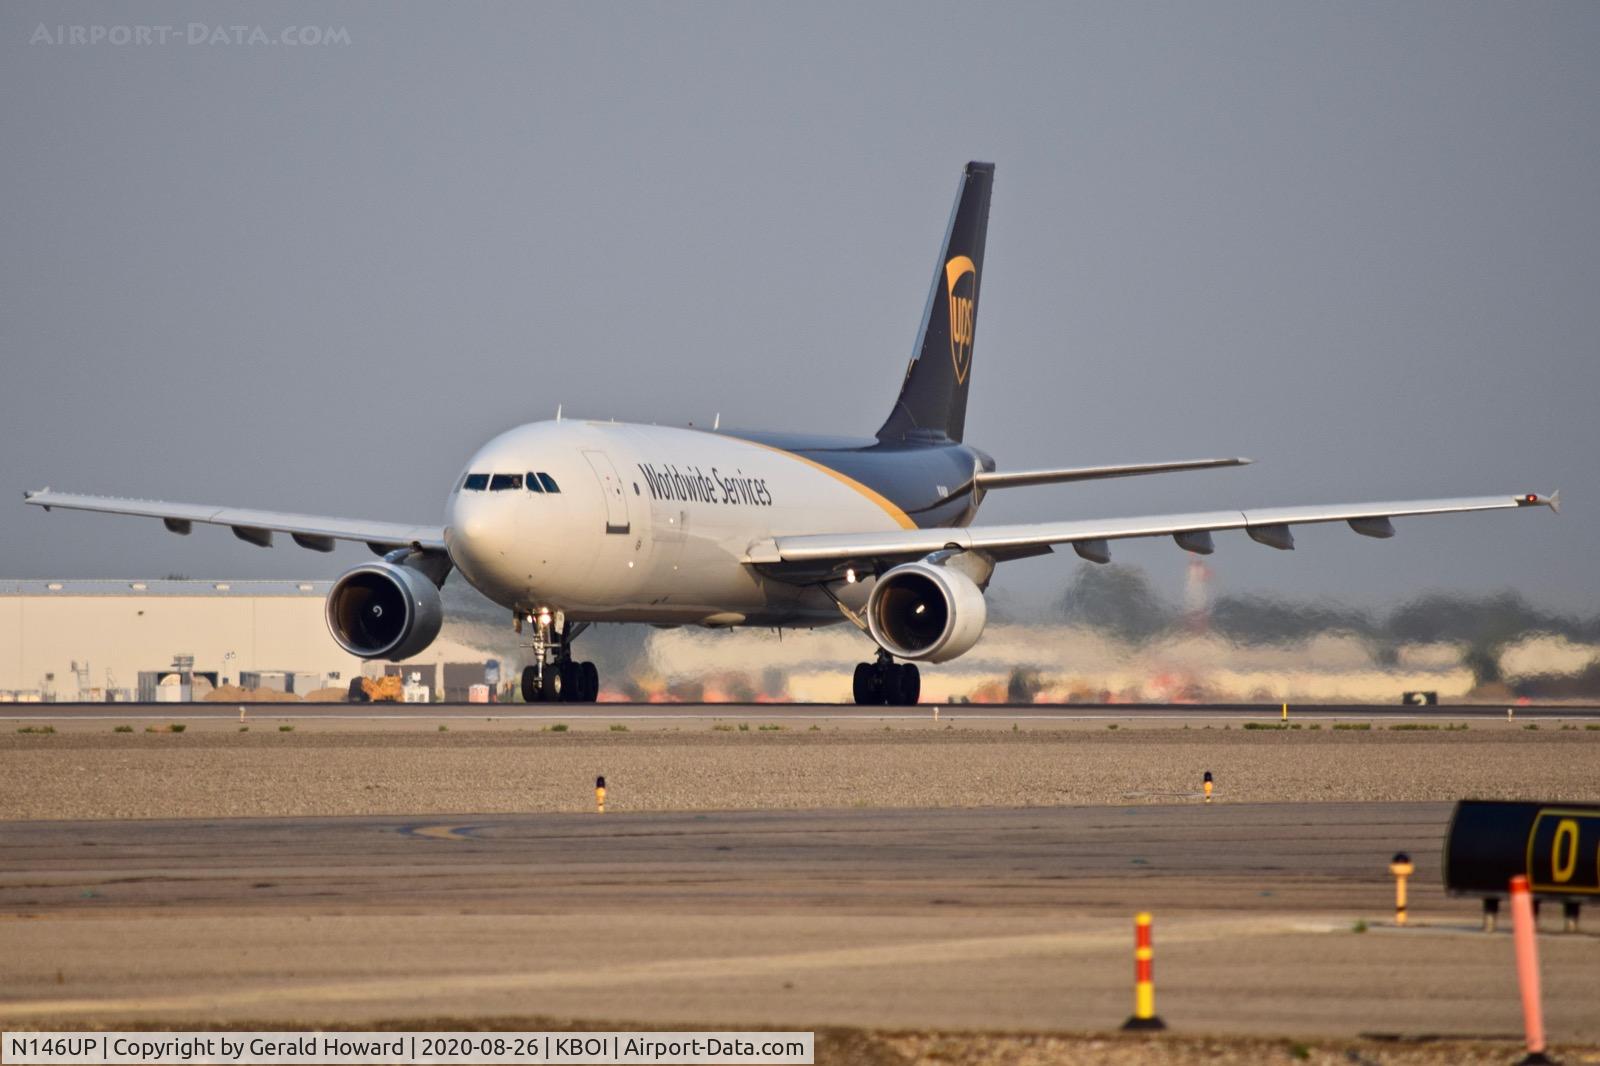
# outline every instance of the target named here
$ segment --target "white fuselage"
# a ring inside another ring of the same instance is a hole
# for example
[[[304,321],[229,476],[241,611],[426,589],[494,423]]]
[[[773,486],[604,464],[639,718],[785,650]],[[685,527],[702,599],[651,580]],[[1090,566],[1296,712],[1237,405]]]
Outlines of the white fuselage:
[[[912,521],[889,501],[857,482],[790,452],[717,433],[690,429],[568,420],[524,425],[498,436],[479,450],[456,481],[446,507],[445,539],[453,565],[488,598],[515,611],[560,610],[573,621],[630,621],[724,625],[817,625],[843,620],[827,593],[766,578],[743,561],[752,543],[783,535],[910,529]],[[862,604],[871,585],[838,583],[835,592],[852,608]],[[560,491],[531,491],[529,476],[543,473]],[[466,488],[479,475],[502,475],[499,488]]]

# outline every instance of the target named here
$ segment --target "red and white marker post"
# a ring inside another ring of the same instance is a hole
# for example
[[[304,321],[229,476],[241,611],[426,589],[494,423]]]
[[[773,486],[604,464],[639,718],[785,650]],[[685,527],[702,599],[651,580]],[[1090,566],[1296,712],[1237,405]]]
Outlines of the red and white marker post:
[[[1534,911],[1528,878],[1522,875],[1510,877],[1510,896],[1516,964],[1523,1011],[1527,1053],[1517,1066],[1553,1066],[1553,1060],[1546,1055],[1547,1045],[1544,1030]]]

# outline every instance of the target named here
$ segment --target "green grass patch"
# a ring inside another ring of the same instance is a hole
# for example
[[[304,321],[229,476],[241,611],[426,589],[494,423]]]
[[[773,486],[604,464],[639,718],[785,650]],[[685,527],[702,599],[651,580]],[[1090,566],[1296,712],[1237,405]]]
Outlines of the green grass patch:
[[[719,723],[712,727],[713,731],[730,732],[734,731],[734,726],[724,723]]]
[[[1437,731],[1441,728],[1438,724],[1425,723],[1398,723],[1388,727],[1390,731]]]
[[[16,731],[20,734],[45,735],[53,735],[56,731],[54,727],[49,725],[42,726],[33,726],[21,727]]]
[[[1588,731],[1600,731],[1600,724],[1592,724],[1586,724],[1584,728]]]
[[[285,724],[278,727],[278,731],[281,733],[290,733],[294,731],[295,727],[289,724]]]
[[[569,728],[567,724],[563,723],[556,723],[548,727],[551,732],[562,733],[567,732]]]
[[[1529,723],[1522,728],[1527,731],[1539,731],[1539,726],[1535,723]]]
[[[1348,731],[1370,731],[1372,727],[1371,723],[1362,722],[1360,723],[1336,723],[1331,727],[1335,730]]]
[[[626,724],[617,723],[610,725],[609,729],[613,732],[628,732],[629,728]]]
[[[248,732],[250,727],[248,726],[240,726],[237,732],[243,733]]]
[[[1321,724],[1317,723],[1313,723],[1307,727],[1309,731],[1320,731],[1322,728]]]
[[[1352,927],[1352,932],[1357,933],[1363,933],[1367,932],[1368,928],[1367,922],[1364,920],[1357,920]]]
[[[168,727],[167,731],[174,734],[183,733],[186,729],[186,724],[182,723],[170,723]]]
[[[1118,723],[1109,723],[1107,726],[1108,730],[1116,730],[1120,727]]]
[[[437,729],[438,732],[449,732],[449,727],[445,724],[440,724]]]
[[[738,723],[738,731],[742,732],[746,732],[750,731],[749,723],[745,722]]]
[[[1247,722],[1243,724],[1242,728],[1246,730],[1258,731],[1263,730],[1273,730],[1278,731],[1287,730],[1290,726],[1280,723]]]
[[[810,726],[808,731],[813,732],[821,731],[821,726],[814,724]]]
[[[114,732],[119,733],[131,733],[134,731],[133,726],[126,724],[115,726]]]
[[[760,731],[783,731],[784,727],[780,724],[768,723],[758,727]]]

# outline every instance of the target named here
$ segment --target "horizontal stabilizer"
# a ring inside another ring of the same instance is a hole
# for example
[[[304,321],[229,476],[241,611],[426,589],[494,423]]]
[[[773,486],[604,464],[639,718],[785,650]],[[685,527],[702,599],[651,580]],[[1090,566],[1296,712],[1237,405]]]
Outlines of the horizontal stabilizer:
[[[1002,472],[980,472],[975,475],[975,484],[982,490],[1050,484],[1248,465],[1252,460],[1245,458],[1216,458],[1157,463]]]

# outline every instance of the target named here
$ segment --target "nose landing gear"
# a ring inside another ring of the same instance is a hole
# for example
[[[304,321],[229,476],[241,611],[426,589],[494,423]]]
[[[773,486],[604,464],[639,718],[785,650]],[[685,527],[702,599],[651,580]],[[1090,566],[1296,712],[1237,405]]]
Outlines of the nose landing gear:
[[[888,653],[880,649],[875,662],[856,664],[853,681],[853,693],[856,705],[873,705],[908,706],[917,704],[920,696],[920,670],[914,663],[896,664]]]
[[[521,680],[521,691],[525,702],[596,702],[599,689],[598,670],[593,662],[574,660],[571,655],[571,643],[589,624],[585,622],[570,625],[558,612],[553,616],[546,610],[526,616],[532,627],[533,662],[524,668]],[[520,632],[524,615],[518,614],[516,628]]]

